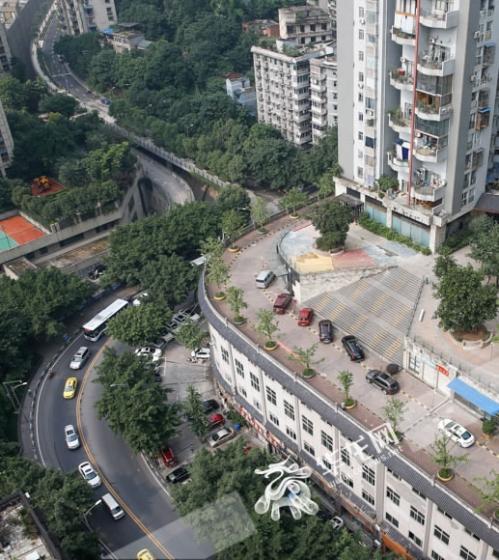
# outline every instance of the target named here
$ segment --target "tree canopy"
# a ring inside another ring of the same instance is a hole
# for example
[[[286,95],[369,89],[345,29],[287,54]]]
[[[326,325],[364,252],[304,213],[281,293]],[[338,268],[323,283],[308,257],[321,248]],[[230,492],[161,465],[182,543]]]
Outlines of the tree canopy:
[[[137,306],[129,306],[111,320],[108,325],[108,333],[114,338],[131,346],[137,347],[142,346],[155,340],[161,335],[170,319],[172,314],[170,310],[153,302],[144,302]]]
[[[471,257],[480,262],[482,272],[486,275],[495,277],[496,281],[496,286],[499,281],[499,224],[486,215],[475,219],[471,223],[472,236],[470,244],[471,248]]]
[[[318,248],[326,251],[343,246],[346,240],[349,227],[353,219],[352,211],[348,206],[343,205],[336,201],[329,201],[321,204],[314,212],[313,221],[314,226],[318,229],[321,234],[317,241]]]

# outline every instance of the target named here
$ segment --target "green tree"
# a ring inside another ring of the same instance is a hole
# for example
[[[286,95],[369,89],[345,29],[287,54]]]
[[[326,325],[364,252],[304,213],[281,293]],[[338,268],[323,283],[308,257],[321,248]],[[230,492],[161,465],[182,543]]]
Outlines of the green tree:
[[[430,445],[434,462],[440,467],[438,473],[441,478],[447,479],[453,476],[454,469],[458,464],[466,462],[469,458],[468,454],[462,455],[454,455],[452,452],[454,445],[451,444],[450,436],[443,433],[435,437],[434,443]]]
[[[154,365],[147,359],[128,352],[118,355],[113,349],[107,349],[98,370],[97,382],[101,384],[103,389],[100,399],[95,403],[100,418],[105,418],[110,428],[122,436],[134,452],[156,453],[176,432],[179,422],[179,406],[167,402],[167,391],[153,381]]]
[[[350,395],[350,390],[353,384],[353,375],[350,371],[343,370],[338,373],[338,379],[343,390],[344,394],[344,403],[346,407],[352,406],[355,402]]]
[[[400,438],[400,433],[398,429],[400,423],[403,419],[406,406],[404,402],[399,399],[393,397],[388,400],[386,405],[382,409],[385,417],[388,422],[390,422],[392,428],[396,435]]]
[[[379,193],[386,193],[390,190],[395,192],[399,190],[398,178],[386,175],[382,175],[376,180],[375,185]]]
[[[281,198],[280,203],[281,206],[284,210],[292,215],[296,214],[297,209],[302,206],[306,204],[308,198],[306,194],[298,189],[297,187],[293,187]]]
[[[475,481],[479,483],[479,489],[482,503],[480,509],[482,510],[488,506],[492,506],[494,509],[494,517],[499,520],[499,473],[494,470],[492,470],[489,477],[477,477]]]
[[[435,274],[438,278],[442,278],[447,274],[451,272],[451,269],[456,266],[456,263],[449,251],[445,250],[437,256],[433,270]]]
[[[265,347],[269,349],[273,349],[277,346],[277,342],[273,340],[274,335],[278,332],[278,323],[276,320],[272,311],[265,309],[260,309],[257,313],[257,318],[258,322],[256,326],[256,330],[266,338]]]
[[[203,343],[207,337],[207,333],[201,329],[198,323],[188,320],[183,323],[175,333],[176,340],[187,348],[192,351],[202,347]]]
[[[244,291],[240,288],[232,286],[227,289],[227,300],[230,307],[234,315],[234,321],[237,323],[241,323],[245,321],[245,318],[241,314],[241,310],[248,308],[247,304],[244,299]]]
[[[492,218],[485,216],[476,218],[472,221],[471,225],[472,235],[470,243],[471,249],[471,257],[480,262],[482,271],[485,275],[495,277],[496,281],[496,287],[499,283],[499,224],[495,222]]]
[[[222,216],[222,229],[223,233],[227,236],[227,239],[231,242],[235,241],[240,234],[245,224],[245,221],[242,215],[235,210],[232,209],[225,212]]]
[[[456,265],[452,265],[445,274],[441,276],[435,287],[435,294],[440,300],[436,313],[441,326],[444,330],[459,331],[476,331],[484,321],[495,318],[497,311],[497,288],[483,285],[483,273],[474,270],[470,265],[465,267]]]
[[[335,170],[331,169],[319,177],[318,184],[319,187],[318,196],[320,199],[324,199],[334,194],[335,192],[335,187],[334,178],[336,175]]]
[[[54,94],[50,95],[47,95],[40,100],[39,107],[40,112],[45,113],[59,113],[69,118],[74,115],[75,112],[78,105],[77,101],[73,97],[63,94]]]
[[[351,209],[347,206],[335,201],[323,203],[315,210],[313,217],[313,224],[319,231],[321,235],[317,240],[317,248],[328,251],[344,246],[346,240],[349,227],[353,217]]]
[[[224,287],[227,285],[230,273],[230,269],[221,256],[211,256],[207,262],[206,267],[207,272],[206,277],[209,283],[213,283],[217,286],[218,290],[215,297],[222,299],[225,297]]]
[[[293,353],[289,355],[290,359],[300,364],[303,368],[303,377],[308,378],[314,376],[316,372],[314,367],[321,363],[325,359],[315,360],[314,357],[316,353],[318,346],[317,342],[311,346],[307,348],[293,347]]]
[[[216,205],[222,216],[229,211],[234,211],[241,217],[242,225],[241,227],[248,223],[250,215],[250,207],[251,205],[250,198],[245,189],[236,185],[231,185],[223,188],[216,200]]]
[[[146,302],[136,306],[130,306],[122,311],[115,317],[109,321],[108,328],[108,333],[114,338],[131,346],[136,347],[142,346],[155,340],[164,332],[165,326],[171,318],[172,314],[170,310],[153,302]]]
[[[256,228],[262,229],[264,225],[267,221],[269,217],[269,214],[267,210],[265,201],[263,198],[256,196],[253,201],[251,207],[251,218]]]
[[[183,407],[190,424],[192,430],[194,434],[201,438],[207,434],[209,430],[209,425],[202,403],[201,395],[193,385],[189,385],[187,388],[187,397],[183,404]]]

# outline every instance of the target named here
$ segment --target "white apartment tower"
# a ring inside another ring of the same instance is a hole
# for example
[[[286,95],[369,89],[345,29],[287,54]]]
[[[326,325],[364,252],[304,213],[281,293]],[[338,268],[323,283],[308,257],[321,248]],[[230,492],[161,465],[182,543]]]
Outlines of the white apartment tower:
[[[312,143],[317,143],[323,138],[329,128],[337,126],[338,105],[337,107],[337,63],[335,55],[326,55],[324,56],[310,60],[310,85],[311,101]]]
[[[6,169],[11,165],[14,151],[14,144],[11,132],[2,103],[0,101],[0,173],[4,178],[6,175]]]
[[[361,199],[365,210],[371,217],[433,250],[444,240],[447,233],[459,228],[485,189],[493,126],[498,70],[498,61],[495,53],[499,30],[499,16],[491,0],[351,0],[337,3],[338,65],[338,104],[339,162],[343,170],[343,177],[337,179],[337,189]],[[399,192],[379,193],[375,182],[382,174],[397,177]]]
[[[102,31],[117,23],[117,14],[114,0],[57,0],[59,24],[61,31],[66,34],[77,35],[92,31]]]

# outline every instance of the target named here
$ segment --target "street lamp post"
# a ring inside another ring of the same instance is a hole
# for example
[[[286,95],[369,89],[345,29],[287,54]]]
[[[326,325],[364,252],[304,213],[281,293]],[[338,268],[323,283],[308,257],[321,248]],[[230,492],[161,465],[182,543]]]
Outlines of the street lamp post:
[[[15,413],[18,414],[20,409],[20,403],[15,390],[21,387],[29,384],[20,380],[14,380],[10,381],[1,382],[7,397],[9,400],[13,408]],[[14,385],[13,387],[10,385]]]
[[[92,529],[88,521],[87,517],[92,510],[94,508],[102,503],[102,499],[99,499],[89,508],[82,514],[83,519],[85,524],[90,532],[92,532]]]

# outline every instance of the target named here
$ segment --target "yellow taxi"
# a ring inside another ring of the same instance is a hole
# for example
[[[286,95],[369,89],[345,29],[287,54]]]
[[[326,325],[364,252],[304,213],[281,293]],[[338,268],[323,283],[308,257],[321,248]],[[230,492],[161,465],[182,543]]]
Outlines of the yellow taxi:
[[[75,397],[77,385],[77,378],[75,377],[71,377],[67,378],[64,386],[63,397],[65,399],[71,399]]]
[[[149,550],[145,548],[139,551],[136,556],[137,560],[155,560],[153,556]]]

